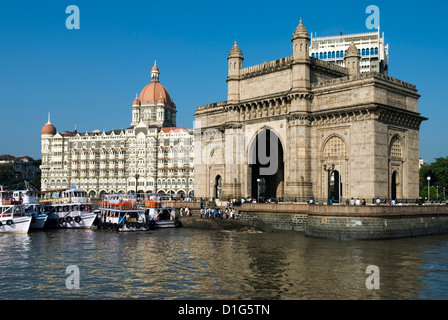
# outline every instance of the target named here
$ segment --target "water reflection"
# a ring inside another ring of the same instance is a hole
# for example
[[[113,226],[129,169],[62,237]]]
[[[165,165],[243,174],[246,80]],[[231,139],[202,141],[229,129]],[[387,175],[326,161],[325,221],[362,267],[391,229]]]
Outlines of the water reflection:
[[[208,231],[184,228],[180,229],[158,230],[147,233],[118,233],[87,230],[57,230],[45,232],[33,232],[27,235],[0,235],[1,246],[0,275],[1,287],[0,298],[5,299],[233,299],[437,299],[447,298],[448,274],[448,235],[377,241],[339,241],[309,238],[299,234],[254,233]],[[77,265],[80,271],[80,290],[68,290],[64,284],[68,275],[64,272],[69,265]],[[366,268],[370,265],[377,265],[380,271],[380,290],[370,290],[366,289]]]

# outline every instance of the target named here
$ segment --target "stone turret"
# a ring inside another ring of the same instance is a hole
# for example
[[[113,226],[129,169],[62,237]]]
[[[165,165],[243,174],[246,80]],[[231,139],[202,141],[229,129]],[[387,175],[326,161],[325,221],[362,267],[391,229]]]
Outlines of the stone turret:
[[[310,69],[309,44],[310,38],[307,30],[303,24],[303,23],[301,18],[299,24],[294,32],[291,40],[293,47],[293,53],[292,57],[293,61],[293,88],[309,89],[310,85]]]
[[[240,72],[242,68],[242,63],[244,59],[242,52],[237,43],[237,41],[235,41],[234,45],[231,50],[228,57],[228,76],[227,80],[228,86],[228,102],[233,103],[238,102],[240,99],[239,88]]]
[[[348,70],[349,74],[349,76],[354,76],[359,74],[360,72],[360,60],[361,58],[358,50],[355,44],[354,45],[353,41],[347,50],[345,56],[345,66]]]

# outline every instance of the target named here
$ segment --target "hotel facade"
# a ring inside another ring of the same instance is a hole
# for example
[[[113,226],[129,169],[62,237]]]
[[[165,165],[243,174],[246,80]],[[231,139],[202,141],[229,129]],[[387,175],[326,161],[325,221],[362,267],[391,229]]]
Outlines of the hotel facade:
[[[186,197],[193,196],[194,178],[192,131],[176,125],[176,107],[168,91],[159,81],[160,70],[155,64],[151,71],[151,81],[132,102],[132,120],[130,128],[105,132],[95,131],[84,133],[73,131],[58,132],[49,117],[41,132],[42,172],[41,185],[42,191],[55,191],[75,186],[85,189],[91,197],[97,198],[106,193],[155,193]]]

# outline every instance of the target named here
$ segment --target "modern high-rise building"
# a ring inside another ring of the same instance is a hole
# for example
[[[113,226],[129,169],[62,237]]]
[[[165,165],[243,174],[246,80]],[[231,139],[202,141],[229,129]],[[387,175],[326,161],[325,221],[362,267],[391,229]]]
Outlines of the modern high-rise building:
[[[380,34],[380,29],[376,32],[352,34],[343,35],[342,32],[339,36],[316,37],[313,38],[311,32],[311,37],[309,50],[311,57],[330,62],[340,66],[345,67],[345,61],[344,57],[347,50],[352,42],[355,44],[361,57],[360,64],[360,73],[371,72],[377,72],[388,75],[389,53],[389,49],[388,44],[385,44],[384,33]]]
[[[83,133],[76,131],[58,132],[49,119],[42,129],[41,142],[42,146],[41,185],[42,191],[58,190],[75,186],[85,189],[91,197],[99,197],[105,193],[127,193],[138,192],[168,194],[175,196],[192,196],[194,179],[192,131],[181,127],[176,127],[176,108],[167,89],[159,82],[159,69],[155,64],[151,71],[151,81],[134,100],[132,106],[132,120],[130,128],[105,132],[95,131]]]

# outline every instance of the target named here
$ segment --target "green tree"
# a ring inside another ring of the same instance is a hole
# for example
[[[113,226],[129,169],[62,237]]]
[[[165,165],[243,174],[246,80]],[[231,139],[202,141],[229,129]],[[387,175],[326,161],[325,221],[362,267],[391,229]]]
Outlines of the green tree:
[[[432,200],[441,199],[443,196],[443,194],[437,193],[437,188],[431,185],[429,190],[430,192],[430,200]],[[423,187],[420,193],[421,198],[424,199],[428,198],[428,187],[426,186],[424,187]]]
[[[444,187],[447,194],[448,192],[448,157],[443,158],[438,158],[433,162],[420,168],[420,194],[423,198],[427,197],[428,193],[428,183],[427,176],[431,177],[430,184],[430,193],[431,199],[436,199],[439,195],[439,199],[443,197],[443,193]],[[439,193],[437,196],[437,185]],[[433,193],[432,188],[434,188],[434,196]]]
[[[12,164],[1,164],[0,167],[0,184],[3,188],[4,190],[9,189],[13,186],[17,185],[18,181],[18,180],[14,172]]]

